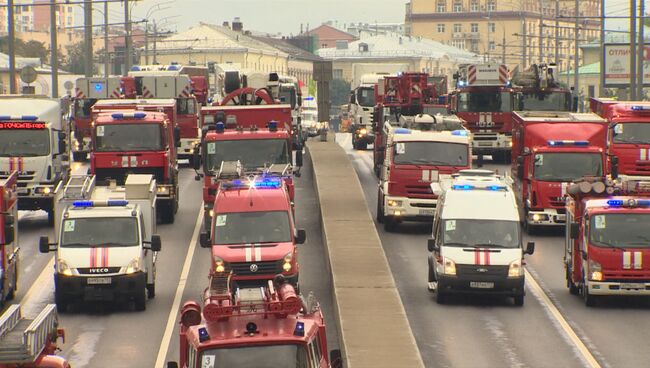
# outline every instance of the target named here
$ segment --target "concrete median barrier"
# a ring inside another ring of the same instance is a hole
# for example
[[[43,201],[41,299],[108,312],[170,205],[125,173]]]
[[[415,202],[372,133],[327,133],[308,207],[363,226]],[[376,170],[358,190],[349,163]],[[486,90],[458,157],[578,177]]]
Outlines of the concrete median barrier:
[[[331,273],[341,348],[347,368],[416,368],[424,366],[377,232],[365,200],[359,180],[345,152],[330,135],[327,142],[309,141],[307,146],[313,166],[314,181],[319,201],[324,243]]]

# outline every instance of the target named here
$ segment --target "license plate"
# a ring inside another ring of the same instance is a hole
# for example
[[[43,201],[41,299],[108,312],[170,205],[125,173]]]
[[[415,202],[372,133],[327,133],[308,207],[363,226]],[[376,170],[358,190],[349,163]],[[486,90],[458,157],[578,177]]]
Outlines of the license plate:
[[[566,221],[566,215],[564,214],[560,214],[556,216],[557,220],[562,221]]]
[[[87,284],[92,285],[100,285],[111,284],[111,278],[109,277],[98,277],[96,278],[88,278],[87,280]]]
[[[492,146],[492,142],[478,142],[478,145],[481,146]]]
[[[25,188],[18,188],[17,191],[18,194],[21,195],[25,195],[29,193],[29,190]]]
[[[432,216],[434,215],[434,210],[424,209],[420,209],[419,211],[419,215]]]
[[[622,289],[645,289],[645,285],[640,283],[624,283],[620,285]]]
[[[489,289],[494,288],[494,282],[470,282],[470,287],[472,288]]]

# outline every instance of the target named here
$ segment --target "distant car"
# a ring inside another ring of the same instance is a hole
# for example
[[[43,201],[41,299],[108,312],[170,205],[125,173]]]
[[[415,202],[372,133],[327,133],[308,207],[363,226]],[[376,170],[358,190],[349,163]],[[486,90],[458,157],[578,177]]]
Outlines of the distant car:
[[[322,131],[328,129],[328,122],[319,122],[318,117],[316,111],[304,111],[302,114],[302,121],[303,135],[307,137],[315,137],[320,135]]]

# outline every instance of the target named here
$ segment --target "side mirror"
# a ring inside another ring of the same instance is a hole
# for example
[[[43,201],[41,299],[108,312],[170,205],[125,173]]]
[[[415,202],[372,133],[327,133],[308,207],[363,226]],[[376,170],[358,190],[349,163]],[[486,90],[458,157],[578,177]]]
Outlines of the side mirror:
[[[199,238],[200,244],[202,248],[209,248],[210,246],[210,240],[208,236],[208,233],[204,231],[203,230],[200,234]]]
[[[306,239],[306,231],[303,229],[298,229],[296,233],[295,242],[297,244],[304,244],[304,243]]]
[[[427,239],[427,247],[429,251],[430,252],[439,251],[440,249],[440,248],[436,242],[436,241],[435,237],[430,237],[432,238]]]
[[[50,250],[49,242],[49,238],[46,236],[41,236],[39,240],[39,251],[42,253],[48,253]]]
[[[337,349],[335,350],[330,351],[330,364],[331,368],[342,368],[343,364],[341,352],[341,351]]]
[[[616,156],[612,156],[611,159],[611,175],[613,179],[614,179],[618,178],[619,174],[618,165],[618,157]]]
[[[568,226],[570,226],[569,230],[570,232],[570,238],[573,239],[577,239],[579,236],[579,231],[580,231],[578,223],[572,223]]]
[[[62,140],[60,137],[58,144],[58,148],[59,154],[63,154],[67,152],[67,144],[64,137]],[[62,134],[61,132],[60,134]]]
[[[535,243],[533,242],[528,242],[524,251],[524,254],[532,255],[534,253],[535,247]]]
[[[303,154],[302,149],[299,149],[295,151],[295,162],[297,167],[302,167],[303,165]]]
[[[174,127],[173,134],[175,145],[176,147],[180,147],[181,145],[181,132],[180,127]]]
[[[151,249],[152,251],[159,252],[161,249],[161,237],[158,235],[154,234],[151,238]]]
[[[353,92],[352,92],[349,97],[349,103],[351,104],[355,104],[355,96]]]
[[[177,362],[169,361],[171,362],[167,362],[166,368],[178,368],[178,364]]]

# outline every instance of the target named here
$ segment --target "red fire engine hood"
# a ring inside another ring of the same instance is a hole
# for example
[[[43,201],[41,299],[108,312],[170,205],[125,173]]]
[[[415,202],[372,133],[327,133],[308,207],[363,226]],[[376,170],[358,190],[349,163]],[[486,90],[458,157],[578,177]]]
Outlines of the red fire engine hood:
[[[212,251],[213,257],[219,257],[225,262],[230,263],[249,262],[253,263],[258,262],[263,262],[282,261],[287,254],[294,251],[294,244],[290,242],[281,242],[283,243],[243,244],[221,245],[212,245]]]
[[[609,279],[634,278],[648,279],[647,275],[650,270],[650,248],[635,248],[629,246],[621,248],[596,246],[590,244],[588,252],[590,260],[597,262],[601,265],[605,280]]]
[[[536,209],[547,208],[563,209],[565,206],[565,198],[567,186],[571,183],[563,182],[553,182],[533,180],[531,183],[530,194],[531,208]]]
[[[437,182],[439,175],[444,174],[448,175],[470,167],[457,167],[426,165],[393,165],[390,172],[389,182],[388,195],[393,196],[405,196],[410,198],[433,199],[437,198],[433,194],[430,187],[431,182]]]

